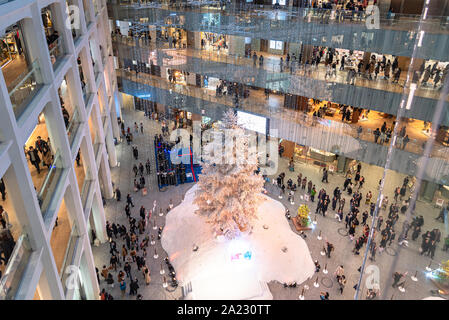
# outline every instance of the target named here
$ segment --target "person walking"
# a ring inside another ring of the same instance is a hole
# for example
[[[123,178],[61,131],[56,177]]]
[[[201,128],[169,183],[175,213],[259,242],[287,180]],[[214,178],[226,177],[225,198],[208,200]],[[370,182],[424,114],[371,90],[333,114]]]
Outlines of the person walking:
[[[105,281],[108,277],[109,273],[108,267],[107,269],[106,265],[103,265],[103,269],[102,269],[101,274],[103,277]]]
[[[393,275],[393,281],[394,279],[392,286],[394,288],[399,287],[403,285],[405,281],[401,283],[399,283],[400,280],[408,274],[408,272],[403,273],[405,274],[398,273],[400,272],[395,272]]]
[[[341,278],[340,277],[344,275],[344,270],[343,265],[339,265],[334,273],[335,277],[336,277],[337,281]]]
[[[33,148],[31,145],[29,148],[29,150],[27,153],[29,157],[30,162],[34,165],[38,172],[39,175],[40,173],[40,162],[41,160],[38,153],[38,150]]]
[[[328,170],[325,168],[324,167],[323,172],[322,182],[324,182],[328,183]]]
[[[147,161],[145,165],[146,171],[146,172],[148,175],[151,174],[151,166],[150,161],[148,158]]]
[[[328,258],[331,258],[331,253],[334,249],[334,248],[333,244],[332,244],[327,241],[326,242],[326,253]]]
[[[121,192],[118,187],[117,189],[116,187],[115,193],[116,199],[118,202],[121,201]]]
[[[129,204],[133,207],[134,207],[133,200],[132,202],[132,198],[129,193],[128,195],[127,193],[127,202],[128,206]]]
[[[343,291],[346,284],[346,279],[344,275],[343,275],[338,279],[339,289],[341,294],[343,294]]]

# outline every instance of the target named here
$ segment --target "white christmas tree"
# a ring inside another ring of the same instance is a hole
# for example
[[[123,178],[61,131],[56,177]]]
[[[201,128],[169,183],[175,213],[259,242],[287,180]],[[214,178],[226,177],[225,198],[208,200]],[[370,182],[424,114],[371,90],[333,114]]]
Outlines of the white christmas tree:
[[[256,151],[255,136],[248,133],[237,124],[237,115],[231,110],[226,112],[219,132],[215,132],[213,141],[205,145],[202,155],[203,159],[203,168],[199,180],[194,202],[198,207],[195,213],[206,217],[208,223],[212,224],[213,230],[217,236],[223,235],[229,239],[235,238],[242,232],[250,231],[252,226],[251,221],[256,218],[257,209],[264,199],[261,195],[264,183],[263,178],[255,173],[258,165],[258,155]]]

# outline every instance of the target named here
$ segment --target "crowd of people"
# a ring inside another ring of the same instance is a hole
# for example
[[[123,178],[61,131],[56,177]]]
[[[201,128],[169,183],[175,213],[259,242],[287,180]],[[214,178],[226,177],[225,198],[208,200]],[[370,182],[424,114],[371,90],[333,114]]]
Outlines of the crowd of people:
[[[122,224],[106,222],[106,231],[109,243],[109,250],[110,256],[109,265],[103,265],[101,271],[96,267],[98,281],[100,285],[104,284],[113,288],[116,282],[120,289],[122,298],[126,297],[126,291],[129,287],[129,296],[135,296],[138,300],[143,298],[139,293],[139,277],[142,281],[141,284],[149,285],[151,281],[151,272],[146,263],[147,249],[150,243],[150,238],[149,234],[145,232],[150,222],[152,212],[143,206],[139,207],[139,219],[133,217],[132,211],[135,206],[131,194],[127,193],[126,202],[123,213],[127,216],[128,226]],[[132,169],[134,176],[134,192],[145,188],[145,176],[151,175],[151,164],[148,158],[144,166],[142,162],[133,164]],[[122,139],[131,134],[131,127],[127,127],[125,134],[125,125],[123,121],[119,119],[119,124],[121,127]],[[114,298],[105,287],[100,293],[101,300],[113,300]],[[121,191],[117,186],[114,191],[115,198],[117,202],[121,202]],[[137,146],[132,146],[133,154],[133,158],[138,162],[138,152],[136,155]],[[139,126],[134,121],[134,130],[135,134],[139,134]],[[144,134],[142,123],[140,129],[140,134]]]
[[[442,250],[446,252],[449,248],[449,236],[442,239],[441,232],[437,227],[425,232],[421,231],[424,226],[424,216],[415,214],[415,203],[407,193],[409,186],[410,179],[407,175],[403,181],[402,185],[395,188],[391,203],[387,194],[383,197],[377,214],[375,214],[376,202],[372,190],[367,190],[362,204],[363,195],[361,191],[364,187],[365,179],[362,173],[362,166],[359,162],[353,173],[351,168],[346,172],[342,190],[338,185],[330,195],[324,187],[319,190],[314,213],[326,217],[328,210],[332,210],[332,214],[339,223],[343,223],[349,238],[353,245],[352,253],[359,256],[364,246],[369,251],[369,261],[376,261],[376,255],[380,255],[396,241],[398,246],[408,247],[409,241],[418,241],[420,235],[422,240],[419,249],[420,255],[427,255],[433,260],[438,243],[442,242]],[[293,182],[292,178],[288,179],[285,186],[286,173],[281,172],[273,181],[281,196],[289,189],[288,200],[292,200],[296,191],[304,192],[305,201],[315,202],[315,196],[317,192],[317,188],[314,182],[301,173],[297,173],[297,183]],[[342,294],[346,281],[343,266],[339,266],[335,272],[336,280]],[[335,249],[333,244],[326,240],[322,251],[330,260],[331,254]],[[449,206],[442,208],[435,220],[443,222],[447,221]],[[371,288],[366,293],[366,299],[373,299],[381,294],[379,289]],[[409,211],[413,216],[412,221],[404,220],[402,225],[398,224],[400,216],[404,216]],[[322,171],[322,183],[328,183],[328,171],[325,167]],[[321,292],[320,299],[329,300],[329,292]],[[350,196],[349,208],[345,209],[346,200],[344,193]],[[317,259],[315,262],[316,272],[320,271],[321,267]],[[401,287],[395,277],[393,287]],[[289,168],[294,167],[293,159],[289,160]],[[269,181],[265,175],[265,181]],[[370,231],[372,234],[370,242]],[[405,132],[405,127],[401,131]]]
[[[330,48],[318,46],[314,46],[312,55],[308,59],[303,58],[302,53],[288,53],[279,58],[279,68],[280,72],[288,72],[310,77],[322,65],[325,69],[325,80],[335,78],[340,74],[345,77],[346,83],[354,85],[357,78],[373,81],[383,80],[393,84],[399,84],[403,70],[399,66],[399,57],[393,55],[393,60],[388,59],[386,55],[378,56],[373,54],[367,62],[351,53],[341,53],[334,48]],[[422,87],[437,89],[441,89],[449,70],[449,63],[442,68],[439,61],[429,62],[423,61],[419,69],[413,72],[412,82]],[[264,58],[263,54],[247,49],[245,53],[247,58],[252,58],[254,67],[258,67],[262,68],[264,65]]]

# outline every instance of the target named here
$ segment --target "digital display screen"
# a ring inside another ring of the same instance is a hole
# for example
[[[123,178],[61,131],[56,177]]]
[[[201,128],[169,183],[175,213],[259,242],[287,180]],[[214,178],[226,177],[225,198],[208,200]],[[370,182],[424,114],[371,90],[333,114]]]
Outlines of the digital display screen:
[[[267,118],[244,112],[240,111],[237,111],[237,119],[238,125],[246,129],[257,132],[263,134],[267,134]]]

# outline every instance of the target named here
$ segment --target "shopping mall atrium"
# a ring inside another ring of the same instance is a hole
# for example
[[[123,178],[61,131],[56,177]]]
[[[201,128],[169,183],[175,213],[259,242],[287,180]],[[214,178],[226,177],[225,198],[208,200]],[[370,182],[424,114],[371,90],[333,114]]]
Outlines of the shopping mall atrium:
[[[0,300],[449,300],[449,0],[0,0]]]

